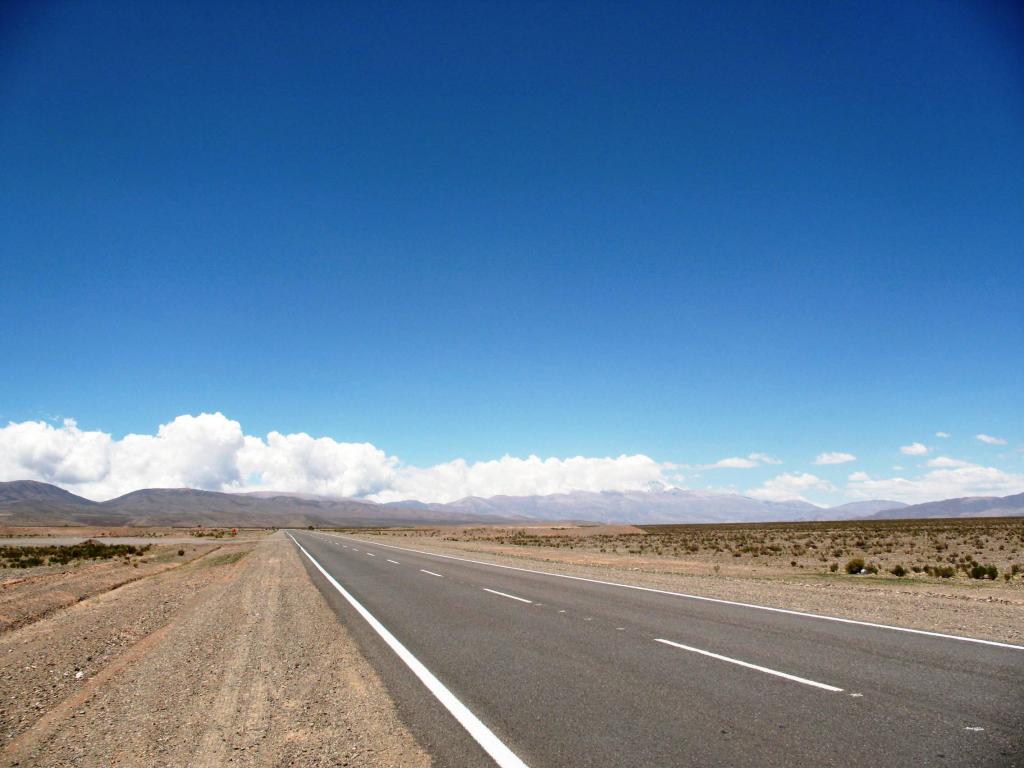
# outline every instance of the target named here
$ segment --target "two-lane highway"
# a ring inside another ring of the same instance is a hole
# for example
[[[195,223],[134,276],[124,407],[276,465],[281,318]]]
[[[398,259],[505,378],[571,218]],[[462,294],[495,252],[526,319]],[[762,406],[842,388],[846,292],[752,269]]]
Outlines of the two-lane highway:
[[[1023,765],[1024,648],[913,632],[746,606],[478,562],[349,537],[309,532],[292,532],[313,577],[369,652],[405,711],[443,764],[559,766]]]

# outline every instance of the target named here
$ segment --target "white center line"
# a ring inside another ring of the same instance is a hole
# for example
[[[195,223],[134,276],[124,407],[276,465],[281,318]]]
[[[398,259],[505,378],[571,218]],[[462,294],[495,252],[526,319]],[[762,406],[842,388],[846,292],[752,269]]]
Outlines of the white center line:
[[[387,562],[395,564],[400,564],[399,561],[396,561],[391,559],[387,559]]]
[[[426,574],[434,576],[443,578],[443,576],[442,575],[428,570],[422,569],[420,569],[420,571]]]
[[[530,604],[533,602],[527,599],[502,592],[495,590],[487,588],[482,588],[483,590],[493,594],[505,597],[511,599]]]
[[[376,545],[390,549],[420,554],[436,558],[466,562],[489,567],[536,574],[555,578],[585,582],[694,600],[745,608],[866,627],[907,633],[950,640],[954,640],[1015,650],[1024,651],[1024,646],[1003,642],[897,626],[763,605],[755,604],[636,585],[502,564],[394,545],[374,541]]]
[[[332,576],[289,534],[295,544],[329,582],[368,623],[415,675],[481,746],[500,768],[527,768],[526,764],[474,714],[374,616],[360,603]]]
[[[655,641],[664,644],[688,651],[696,653],[758,671],[832,692],[840,692],[844,689],[829,685],[750,663],[671,641],[666,639],[655,639]]]

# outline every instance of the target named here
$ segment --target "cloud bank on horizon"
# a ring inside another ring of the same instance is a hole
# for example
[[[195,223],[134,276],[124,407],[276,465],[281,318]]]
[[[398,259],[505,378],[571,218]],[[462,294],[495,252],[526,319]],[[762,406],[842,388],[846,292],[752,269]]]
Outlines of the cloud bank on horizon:
[[[30,479],[52,483],[91,499],[103,500],[146,487],[187,487],[230,492],[269,490],[361,498],[381,502],[415,499],[427,502],[449,502],[466,496],[537,495],[575,491],[629,491],[686,486],[679,469],[748,469],[783,463],[765,452],[692,466],[661,462],[642,454],[599,457],[546,458],[505,456],[500,459],[470,462],[460,458],[428,467],[410,466],[370,443],[349,443],[303,433],[283,434],[272,430],[265,438],[245,434],[240,423],[218,412],[179,416],[160,426],[155,434],[129,434],[119,439],[101,430],[82,430],[72,418],[56,425],[43,421],[12,422],[0,429],[0,481]],[[742,492],[766,500],[809,499],[838,496],[847,500],[878,498],[914,502],[968,495],[1007,495],[1024,491],[1024,475],[945,456],[928,459],[915,477],[875,477],[861,470],[849,474],[844,485],[808,472],[786,471]],[[851,453],[831,452],[817,455],[814,465],[842,464],[857,459]],[[924,456],[928,449],[917,443],[901,448],[903,454]]]

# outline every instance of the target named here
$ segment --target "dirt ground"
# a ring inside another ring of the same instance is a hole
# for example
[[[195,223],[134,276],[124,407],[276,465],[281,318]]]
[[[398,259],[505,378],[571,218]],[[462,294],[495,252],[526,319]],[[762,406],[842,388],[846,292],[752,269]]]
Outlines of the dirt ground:
[[[1013,643],[1024,644],[1024,578],[1017,574],[1010,580],[974,580],[959,573],[955,578],[931,578],[924,573],[898,578],[882,571],[877,575],[849,575],[842,571],[833,574],[817,560],[814,569],[793,567],[789,553],[768,558],[736,558],[725,548],[675,554],[662,546],[660,554],[641,530],[637,535],[605,530],[606,526],[574,529],[563,541],[551,540],[563,535],[553,531],[528,531],[524,537],[507,528],[455,526],[385,531],[352,530],[348,533],[395,545],[544,570],[723,599]],[[982,546],[1016,559],[1021,519],[1007,525],[1007,543],[994,536]],[[973,537],[946,537],[943,552],[972,549]],[[602,537],[606,536],[621,542],[615,552]]]
[[[141,565],[137,579],[114,589],[116,566],[108,563],[60,575],[38,574],[66,595],[86,594],[80,601],[43,605],[38,599],[41,588],[29,578],[6,587],[8,611],[22,618],[0,634],[0,766],[427,766],[431,762],[399,720],[381,682],[307,576],[294,547],[281,533],[257,541],[216,543],[199,547],[186,558]],[[17,607],[19,592],[36,611]]]
[[[199,527],[187,528],[160,526],[145,527],[117,526],[18,526],[0,525],[0,538],[69,538],[127,537],[136,538],[142,537],[157,539],[167,537],[174,538],[191,537],[204,532],[227,531],[231,529],[205,528]],[[236,539],[245,539],[260,538],[271,533],[266,529],[244,529],[237,529]]]

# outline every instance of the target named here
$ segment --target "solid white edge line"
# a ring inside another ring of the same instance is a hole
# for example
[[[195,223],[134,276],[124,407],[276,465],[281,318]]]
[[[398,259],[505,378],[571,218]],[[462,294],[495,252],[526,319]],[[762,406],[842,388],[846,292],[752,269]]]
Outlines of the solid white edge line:
[[[995,641],[864,621],[742,602],[615,582],[482,561],[376,542],[371,542],[378,546],[435,557],[530,573],[660,594],[707,602],[715,603],[847,624],[901,632],[1024,651],[1024,646]],[[362,539],[347,539],[357,541]]]
[[[482,588],[483,590],[493,594],[501,596],[526,603],[532,604],[533,601],[528,599],[516,596],[488,588]]]
[[[761,666],[693,647],[685,645],[665,639],[656,638],[654,641],[688,651],[703,655],[740,666],[808,685],[832,692],[842,692],[843,689]]]
[[[501,768],[527,768],[526,764],[508,747],[409,651],[391,632],[358,601],[289,533],[289,537],[324,577],[370,625],[395,653]]]
[[[424,569],[420,569],[420,571],[426,574],[434,576],[443,578],[443,575]]]

